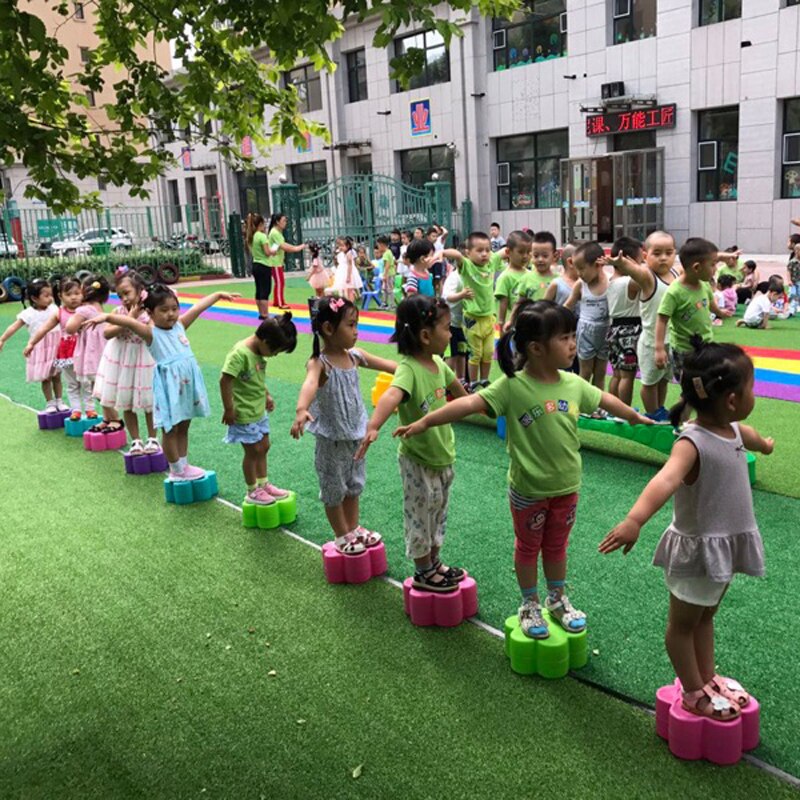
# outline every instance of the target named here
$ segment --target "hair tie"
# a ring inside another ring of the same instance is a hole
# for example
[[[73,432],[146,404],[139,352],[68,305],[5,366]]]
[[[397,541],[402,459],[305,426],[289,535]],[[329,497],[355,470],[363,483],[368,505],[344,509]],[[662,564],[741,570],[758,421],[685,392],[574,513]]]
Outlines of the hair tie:
[[[126,265],[120,265],[117,269],[115,273],[117,276],[121,276],[126,274],[129,270],[130,268]]]
[[[91,288],[92,288],[96,290],[101,288],[101,285],[99,281],[95,281],[91,284]]]
[[[148,293],[147,289],[142,289],[139,296],[140,301],[143,301],[147,299],[148,295]]]
[[[708,395],[705,387],[703,383],[702,378],[700,376],[692,378],[692,383],[698,398],[702,400],[708,399]]]
[[[408,322],[405,322],[403,327],[405,328],[409,328],[410,327]]]

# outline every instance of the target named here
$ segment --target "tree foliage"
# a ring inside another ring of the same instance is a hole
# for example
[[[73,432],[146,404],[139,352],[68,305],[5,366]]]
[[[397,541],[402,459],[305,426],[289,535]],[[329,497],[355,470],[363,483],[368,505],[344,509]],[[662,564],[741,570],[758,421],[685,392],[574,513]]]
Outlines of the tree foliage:
[[[56,212],[89,207],[98,203],[97,193],[81,196],[72,177],[97,176],[110,184],[129,187],[133,196],[147,196],[146,185],[163,172],[174,160],[162,136],[174,128],[187,129],[198,139],[210,138],[198,125],[198,118],[218,121],[212,145],[228,162],[241,165],[240,142],[248,135],[263,153],[273,144],[294,140],[299,144],[306,133],[327,137],[325,126],[301,117],[296,89],[283,87],[282,73],[305,58],[318,69],[334,70],[328,46],[342,35],[346,22],[376,18],[379,23],[372,42],[375,47],[388,47],[401,25],[437,30],[447,42],[462,33],[457,20],[447,21],[436,16],[437,5],[423,0],[391,0],[369,3],[364,0],[346,0],[333,6],[323,0],[103,0],[84,2],[88,24],[93,12],[99,44],[77,74],[67,74],[67,51],[59,41],[59,30],[49,31],[25,0],[5,0],[0,6],[0,167],[22,162],[33,180],[25,195],[44,201]],[[467,16],[474,4],[484,16],[509,16],[520,0],[448,0],[449,7]],[[422,51],[412,49],[406,57],[392,60],[393,77],[404,83],[422,66]],[[153,42],[170,42],[183,67],[171,75],[153,57]],[[101,123],[85,97],[86,89],[114,97],[101,105],[110,123]],[[74,3],[60,2],[53,6],[66,22],[75,12]]]

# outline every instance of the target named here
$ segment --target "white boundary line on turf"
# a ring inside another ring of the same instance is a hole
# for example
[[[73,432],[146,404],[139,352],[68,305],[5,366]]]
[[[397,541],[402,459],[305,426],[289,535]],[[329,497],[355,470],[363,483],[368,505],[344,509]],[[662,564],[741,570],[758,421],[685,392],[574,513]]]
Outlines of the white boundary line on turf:
[[[742,760],[784,782],[795,788],[800,788],[800,777],[796,777],[748,753],[742,753]],[[483,630],[496,638],[504,639],[503,632],[475,617],[469,617],[466,621]],[[322,550],[321,546],[281,526],[277,530],[301,543],[318,551]],[[615,699],[639,708],[650,716],[654,716],[655,710],[622,695],[614,694]],[[0,392],[0,398],[17,407],[38,415],[40,411],[14,400],[4,393]],[[214,499],[220,504],[242,514],[242,507],[217,495]],[[395,579],[385,575],[379,577],[383,581],[397,588],[402,589],[403,584]],[[587,681],[575,680],[598,691],[603,691],[603,687]],[[121,449],[115,452],[123,454]]]

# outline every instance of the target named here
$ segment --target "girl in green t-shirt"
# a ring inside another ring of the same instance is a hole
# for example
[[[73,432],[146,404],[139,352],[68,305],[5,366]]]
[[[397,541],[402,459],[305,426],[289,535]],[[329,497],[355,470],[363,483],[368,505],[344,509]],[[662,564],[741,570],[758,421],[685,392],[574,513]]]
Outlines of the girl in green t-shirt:
[[[355,455],[356,459],[363,458],[368,448],[377,439],[381,426],[398,410],[401,424],[408,425],[445,406],[448,391],[455,397],[463,397],[466,393],[461,383],[440,356],[448,346],[450,338],[450,310],[443,300],[416,294],[399,303],[393,339],[401,356],[391,385],[382,396],[368,424],[365,437]],[[454,476],[455,446],[451,425],[426,432],[416,440],[400,440],[399,463],[404,495],[404,522],[407,556],[415,561],[414,587],[421,590],[443,593],[455,591],[466,574],[461,568],[444,566],[439,557],[445,533],[449,495]]]
[[[537,583],[540,551],[548,588],[545,604],[550,620],[554,620],[570,633],[582,632],[586,625],[586,615],[573,607],[564,591],[566,575],[566,551],[569,534],[574,524],[581,478],[580,444],[577,431],[579,414],[594,412],[598,406],[632,423],[653,424],[615,397],[600,390],[570,371],[576,352],[576,320],[571,311],[550,301],[523,300],[515,308],[509,329],[499,342],[498,357],[505,375],[480,392],[460,399],[395,431],[405,441],[420,434],[429,436],[434,425],[446,426],[475,412],[506,419],[509,458],[509,497],[515,535],[515,567],[523,602],[518,611],[519,626],[528,637],[540,639],[549,637],[548,621],[540,604]]]
[[[245,227],[245,241],[252,260],[251,272],[255,282],[255,297],[260,320],[268,319],[269,314],[269,301],[272,285],[272,270],[269,259],[278,252],[269,246],[265,220],[260,214],[252,213],[247,216]]]

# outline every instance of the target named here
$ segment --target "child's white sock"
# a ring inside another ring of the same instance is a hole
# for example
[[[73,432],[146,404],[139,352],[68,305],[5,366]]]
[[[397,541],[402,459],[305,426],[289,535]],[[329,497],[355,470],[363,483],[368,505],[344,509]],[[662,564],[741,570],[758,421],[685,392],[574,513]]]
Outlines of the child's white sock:
[[[169,467],[170,473],[175,474],[179,474],[183,472],[183,470],[179,461],[175,462],[169,462]]]
[[[182,457],[180,457],[177,463],[178,463],[180,467],[180,471],[183,472],[185,469],[187,465],[188,461],[186,456]]]

